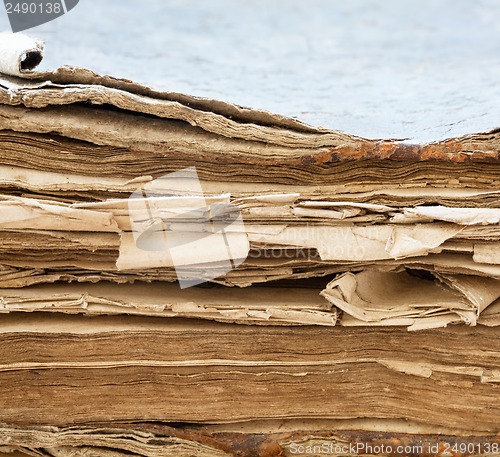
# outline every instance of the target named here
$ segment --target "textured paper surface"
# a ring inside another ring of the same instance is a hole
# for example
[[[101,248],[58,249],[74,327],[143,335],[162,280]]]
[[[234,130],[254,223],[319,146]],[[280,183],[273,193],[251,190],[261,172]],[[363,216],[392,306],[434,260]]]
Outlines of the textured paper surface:
[[[409,330],[420,330],[426,328],[442,327],[452,323],[466,322],[470,325],[476,325],[479,315],[500,297],[500,281],[494,279],[471,276],[436,274],[437,280],[422,279],[404,272],[398,273],[386,273],[369,270],[357,274],[346,273],[333,280],[320,294],[347,314],[340,322],[344,325],[407,325]]]
[[[356,438],[386,440],[386,433],[443,433],[458,436],[498,434],[498,331],[500,323],[500,208],[498,54],[499,30],[492,20],[499,7],[489,2],[378,3],[354,2],[252,2],[236,5],[226,0],[144,2],[139,18],[136,1],[87,1],[42,34],[52,47],[46,67],[33,71],[44,47],[38,41],[15,35],[0,37],[0,342],[0,450],[23,449],[39,457],[121,456],[126,455],[218,456],[235,454],[252,456],[289,455],[291,439],[313,444],[339,430],[358,430]],[[245,262],[228,272],[214,242],[205,251],[195,242],[174,261],[169,251],[143,252],[136,246],[136,227],[166,227],[162,235],[178,234],[191,241],[209,234],[209,223],[182,219],[189,201],[199,206],[221,202],[238,209],[246,228],[229,226],[223,240]],[[197,260],[209,284],[180,291],[177,283],[179,258],[181,266]],[[173,183],[161,177],[195,165],[202,180],[196,188],[180,178]],[[149,192],[132,218],[129,197],[139,188]],[[116,29],[98,18],[116,18],[121,39],[116,41]],[[81,26],[92,25],[92,33],[82,40]],[[99,71],[59,66],[68,63],[86,66]]]
[[[244,5],[227,0],[198,1],[152,0],[143,5],[138,13],[136,0],[87,0],[64,17],[36,29],[37,35],[46,41],[49,48],[44,67],[49,69],[68,64],[84,66],[100,73],[124,77],[166,90],[224,100],[298,118],[308,123],[371,138],[409,138],[410,142],[429,142],[499,128],[500,95],[498,86],[500,30],[495,20],[500,14],[500,6],[496,1],[482,0],[471,5],[466,1],[388,1],[368,3],[363,0],[355,0],[345,4],[326,0],[315,1],[313,6],[300,0],[270,4],[265,0],[257,0]],[[119,17],[115,25],[107,20],[95,21],[95,17]],[[5,14],[1,19],[4,31],[9,28]],[[91,34],[86,24],[93,24]]]

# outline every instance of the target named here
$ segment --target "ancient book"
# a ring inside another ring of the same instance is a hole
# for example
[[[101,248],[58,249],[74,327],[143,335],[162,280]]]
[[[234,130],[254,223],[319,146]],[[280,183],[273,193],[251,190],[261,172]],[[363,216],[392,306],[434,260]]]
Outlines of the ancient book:
[[[22,34],[0,34],[0,345],[0,451],[47,457],[108,456],[222,456],[259,457],[302,455],[499,455],[500,299],[500,130],[488,120],[465,132],[453,125],[433,140],[421,132],[420,139],[365,136],[310,122],[309,117],[280,114],[216,99],[164,90],[74,66],[39,72],[44,44]]]
[[[385,430],[395,433],[455,433],[459,436],[483,435],[489,439],[497,432],[499,410],[497,400],[499,339],[494,328],[482,326],[408,332],[403,328],[357,328],[310,326],[255,326],[214,323],[198,320],[119,316],[84,317],[56,313],[40,315],[17,313],[3,316],[0,323],[0,339],[3,350],[0,364],[2,395],[0,402],[2,422],[11,424],[10,430],[1,429],[0,436],[14,436],[9,445],[23,447],[98,446],[99,434],[118,433],[123,423],[161,422],[175,424],[199,424],[188,427],[202,435],[187,434],[182,442],[176,442],[177,433],[182,436],[183,428],[167,431],[161,445],[190,449],[196,455],[206,455],[199,437],[232,432],[244,439],[245,433],[261,434],[290,432],[298,427],[311,438],[319,439],[330,429],[362,430],[366,433]],[[142,453],[154,435],[141,433],[141,425],[131,426],[131,441],[100,438],[102,447],[109,447],[111,442],[124,453],[134,441]],[[258,439],[245,455],[258,455]],[[279,439],[294,441],[294,437],[285,433]],[[151,456],[161,451],[151,444]],[[429,410],[429,403],[440,406]]]
[[[483,311],[498,299],[500,272],[498,248],[500,209],[496,206],[499,183],[498,152],[499,132],[485,132],[416,147],[396,140],[374,141],[323,128],[312,127],[297,120],[223,102],[158,91],[143,85],[96,74],[82,68],[62,68],[48,73],[24,69],[22,57],[38,53],[41,61],[41,44],[35,41],[28,47],[25,37],[6,35],[6,66],[0,84],[0,157],[2,161],[0,235],[1,289],[64,281],[136,283],[130,296],[144,295],[140,281],[209,282],[239,287],[279,280],[295,280],[349,273],[319,287],[333,309],[328,326],[342,310],[344,324],[408,325],[411,329],[436,327],[458,322],[475,325]],[[401,281],[399,291],[411,283],[422,300],[414,303],[402,292],[401,309],[384,310],[390,297],[385,293],[379,306],[365,296],[363,306],[382,307],[378,316],[360,318],[359,306],[350,299],[354,279],[370,277]],[[487,284],[490,291],[479,304],[473,295]],[[17,294],[5,290],[5,301],[15,303]],[[162,288],[154,300],[161,302],[164,292]],[[228,268],[228,251],[234,263]]]

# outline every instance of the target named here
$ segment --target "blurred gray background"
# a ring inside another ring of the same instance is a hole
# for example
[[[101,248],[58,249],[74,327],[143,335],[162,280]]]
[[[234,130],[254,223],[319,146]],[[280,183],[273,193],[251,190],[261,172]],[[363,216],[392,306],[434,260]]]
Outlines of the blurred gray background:
[[[46,41],[46,56],[41,68],[48,69],[67,64],[87,67],[98,72],[131,79],[167,90],[226,100],[299,118],[308,123],[373,138],[405,138],[409,141],[427,142],[500,127],[500,2],[493,0],[350,0],[81,0],[76,8],[56,20],[25,32]],[[4,6],[0,5],[1,30],[10,30]]]

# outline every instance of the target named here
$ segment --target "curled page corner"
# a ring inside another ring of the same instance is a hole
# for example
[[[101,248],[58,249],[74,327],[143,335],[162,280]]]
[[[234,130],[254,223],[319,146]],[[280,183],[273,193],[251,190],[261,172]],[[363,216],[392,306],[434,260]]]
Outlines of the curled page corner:
[[[0,35],[0,73],[13,76],[22,76],[28,73],[32,73],[42,60],[43,56],[44,43],[40,40],[32,38],[20,33],[1,32]]]

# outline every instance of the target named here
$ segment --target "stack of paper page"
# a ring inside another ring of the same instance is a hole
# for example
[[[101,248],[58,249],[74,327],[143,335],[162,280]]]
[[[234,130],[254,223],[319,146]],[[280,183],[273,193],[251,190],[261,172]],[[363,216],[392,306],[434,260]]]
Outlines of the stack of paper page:
[[[43,44],[18,34],[7,34],[0,38],[0,344],[3,348],[0,364],[0,449],[19,450],[42,456],[275,456],[311,454],[296,447],[321,443],[333,446],[357,441],[354,435],[335,435],[335,430],[359,430],[366,444],[378,433],[381,441],[417,433],[431,447],[436,434],[486,437],[499,432],[500,406],[498,402],[500,299],[500,129],[418,144],[396,139],[368,139],[303,123],[298,119],[220,101],[164,91],[71,66],[43,73],[33,68],[42,58]],[[357,455],[351,449],[337,454]]]
[[[0,145],[1,173],[0,258],[2,286],[5,290],[5,311],[13,304],[22,311],[28,291],[24,286],[65,281],[98,282],[91,295],[113,302],[107,282],[133,283],[129,303],[118,308],[124,312],[138,304],[133,297],[145,297],[141,281],[207,282],[242,287],[277,281],[336,275],[321,294],[302,301],[296,313],[284,320],[306,324],[311,323],[310,311],[320,306],[324,315],[314,323],[354,325],[406,325],[412,329],[437,327],[461,321],[474,326],[500,295],[500,206],[499,131],[487,132],[425,145],[415,145],[393,140],[368,140],[304,124],[296,120],[223,102],[158,91],[124,80],[104,77],[80,68],[63,68],[47,74],[23,70],[22,59],[28,52],[10,35],[3,41],[17,51],[13,63],[4,64],[0,85]],[[234,300],[235,321],[253,320],[248,311],[257,307],[264,313],[257,320],[273,323],[276,303],[264,304],[257,297],[254,304]],[[217,305],[221,291],[209,289],[195,303],[201,310],[213,302],[214,312],[198,312],[199,317],[230,319],[224,306]],[[40,310],[61,294],[71,301],[85,293],[59,284],[38,296]],[[158,293],[148,288],[151,303],[164,301],[163,291],[178,287],[165,285]],[[281,294],[279,311],[286,313],[287,299]],[[32,52],[41,52],[41,44],[32,42]],[[491,326],[498,321],[490,316],[487,321]]]
[[[103,316],[90,319],[80,316],[21,314],[13,313],[0,319],[0,343],[3,349],[0,364],[0,376],[2,388],[0,442],[11,447],[37,450],[39,456],[124,456],[128,455],[163,456],[268,456],[293,455],[293,447],[310,440],[328,445],[338,440],[367,445],[372,440],[389,444],[429,441],[430,445],[459,442],[495,443],[498,424],[499,343],[495,328],[462,326],[416,332],[390,328],[334,328],[318,326],[288,327],[222,324],[198,320],[121,316]],[[341,455],[364,455],[351,449]],[[358,430],[353,435],[335,431]]]

